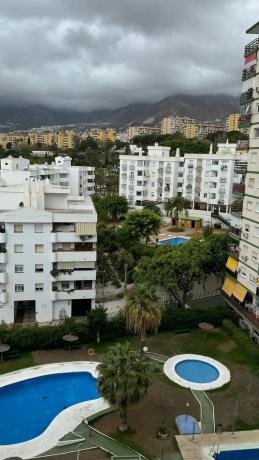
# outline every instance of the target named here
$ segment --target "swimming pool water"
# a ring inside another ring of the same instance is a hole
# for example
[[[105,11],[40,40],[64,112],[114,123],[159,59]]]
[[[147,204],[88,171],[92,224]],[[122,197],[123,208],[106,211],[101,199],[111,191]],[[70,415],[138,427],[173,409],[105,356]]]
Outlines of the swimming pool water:
[[[219,371],[212,365],[203,361],[199,360],[192,359],[188,359],[179,362],[175,367],[175,372],[182,378],[193,383],[207,383],[215,381],[219,376]]]
[[[185,243],[189,241],[189,239],[188,238],[178,237],[172,237],[172,238],[164,240],[160,240],[160,244],[164,245],[165,244],[169,244],[175,246],[177,246],[183,243]]]
[[[96,379],[88,372],[69,372],[42,376],[25,380],[0,388],[0,445],[14,444],[27,441],[43,433],[48,426],[57,415],[66,408],[81,402],[99,398]]]
[[[243,450],[224,451],[217,455],[215,456],[216,460],[259,460],[259,449],[245,449]]]

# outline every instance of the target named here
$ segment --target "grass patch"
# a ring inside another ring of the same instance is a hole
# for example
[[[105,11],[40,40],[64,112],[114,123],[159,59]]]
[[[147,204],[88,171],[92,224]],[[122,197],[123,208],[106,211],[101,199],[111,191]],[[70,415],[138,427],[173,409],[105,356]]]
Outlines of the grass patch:
[[[259,429],[259,419],[258,421],[254,423],[250,423],[250,424],[239,418],[235,421],[234,428],[235,431],[246,431]],[[232,431],[233,427],[234,426],[229,426],[227,430]]]
[[[149,452],[140,445],[135,442],[132,438],[135,434],[135,430],[130,427],[129,428],[126,432],[121,432],[117,431],[114,433],[109,433],[108,436],[125,445],[136,451],[144,456],[148,458],[152,457],[151,453]]]
[[[29,353],[24,353],[18,358],[5,361],[3,361],[0,365],[0,374],[8,373],[14,371],[32,366],[34,365],[34,362],[32,354],[28,352]]]

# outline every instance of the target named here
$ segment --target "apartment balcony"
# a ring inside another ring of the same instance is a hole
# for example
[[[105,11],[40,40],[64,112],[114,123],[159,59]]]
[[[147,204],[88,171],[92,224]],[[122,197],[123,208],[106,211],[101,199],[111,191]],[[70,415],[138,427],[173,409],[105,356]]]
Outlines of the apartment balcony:
[[[242,81],[244,81],[250,78],[255,76],[256,74],[256,66],[255,64],[251,66],[247,69],[244,69],[242,73]]]
[[[86,289],[76,290],[70,289],[72,290],[64,291],[52,291],[51,295],[51,299],[52,301],[65,300],[86,299],[95,299],[96,293],[95,289]]]
[[[58,281],[95,281],[96,279],[96,270],[92,269],[90,270],[74,270],[63,272],[61,271],[63,270],[58,270],[58,275],[54,277],[53,276],[53,280]]]
[[[0,294],[0,303],[3,304],[7,303],[8,299],[8,295],[7,291],[1,291]]]
[[[52,252],[51,258],[52,262],[64,262],[91,261],[96,261],[96,250],[92,250],[94,251],[62,251]]]
[[[5,252],[0,252],[0,263],[6,263],[7,261],[7,253]]]
[[[221,294],[224,298],[230,307],[234,309],[241,317],[248,321],[258,330],[259,328],[259,321],[249,310],[245,305],[245,304],[240,303],[232,297],[230,297],[222,291],[221,290]]]
[[[79,235],[78,235],[74,232],[53,232],[51,235],[51,239],[52,243],[72,243],[74,242],[81,243],[82,241]]]
[[[241,228],[236,227],[232,226],[230,226],[228,232],[230,237],[235,239],[238,240],[241,238],[241,234],[242,232]]]
[[[7,272],[0,272],[0,284],[6,284],[8,279],[8,275]]]
[[[232,189],[233,193],[238,194],[244,194],[245,190],[245,184],[241,184],[243,183],[239,184],[233,184],[233,188]]]
[[[252,102],[253,94],[253,88],[249,88],[246,92],[242,93],[240,99],[240,104],[242,105],[247,104],[251,102]]]
[[[7,239],[7,236],[5,232],[0,232],[0,243],[6,243]]]
[[[239,123],[240,127],[249,126],[251,123],[251,112],[250,114],[246,114],[240,115]]]
[[[239,250],[239,246],[234,244],[229,244],[228,247],[228,254],[237,260],[239,260],[240,251]]]
[[[257,38],[255,39],[245,46],[244,55],[244,57],[246,57],[259,49],[259,39]]]

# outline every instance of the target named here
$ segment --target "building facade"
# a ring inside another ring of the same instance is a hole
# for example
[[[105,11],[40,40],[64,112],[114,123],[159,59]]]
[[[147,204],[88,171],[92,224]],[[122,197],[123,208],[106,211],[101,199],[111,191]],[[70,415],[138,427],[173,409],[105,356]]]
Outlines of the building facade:
[[[241,227],[238,234],[234,235],[233,246],[231,253],[226,266],[226,277],[222,288],[223,294],[231,307],[241,327],[248,330],[250,335],[259,343],[259,280],[258,276],[259,268],[259,158],[259,103],[258,99],[259,89],[259,57],[258,53],[259,49],[259,22],[248,30],[247,32],[258,36],[245,47],[244,60],[244,68],[242,76],[241,109],[240,126],[248,128],[249,138],[248,161],[242,214]]]
[[[49,132],[33,131],[28,134],[28,140],[30,145],[44,145],[49,146],[54,144],[60,149],[72,149],[75,147],[76,137],[75,132],[71,131]]]
[[[71,166],[71,158],[67,156],[59,156],[55,157],[55,161],[52,165],[46,164],[38,164],[30,165],[30,161],[21,157],[17,158],[10,156],[1,160],[0,181],[0,185],[13,185],[23,182],[30,177],[39,180],[47,179],[54,185],[66,186],[70,188],[70,194],[73,195],[86,196],[94,193],[95,185],[95,167],[79,166]]]
[[[235,113],[229,115],[226,120],[226,126],[225,128],[227,132],[232,131],[239,131],[239,125],[240,113]]]
[[[27,322],[47,322],[73,316],[85,316],[86,312],[95,306],[96,252],[96,228],[97,216],[90,197],[71,196],[67,187],[55,186],[46,181],[40,181],[30,178],[23,183],[10,186],[0,186],[0,208],[1,212],[0,241],[0,320],[8,324]]]
[[[173,117],[168,117],[163,119],[161,122],[161,133],[164,134],[170,134],[178,132],[184,134],[185,130],[188,125],[192,125],[196,123],[196,120],[190,117],[186,116],[171,116]]]
[[[160,127],[147,126],[145,125],[143,126],[130,126],[127,131],[127,135],[128,141],[131,141],[134,137],[139,135],[154,134],[160,133],[161,131]]]
[[[149,146],[147,156],[142,149],[131,145],[131,155],[120,155],[120,194],[127,198],[131,206],[142,206],[145,201],[163,202],[179,194],[189,200],[193,209],[208,211],[216,209],[222,212],[229,212],[233,198],[233,184],[242,182],[242,174],[236,170],[236,165],[247,160],[240,155],[236,155],[236,144],[219,144],[217,153],[213,154],[211,149],[208,154],[185,154],[181,157],[178,149],[175,156],[170,156],[170,147],[161,147],[157,143],[153,146]]]

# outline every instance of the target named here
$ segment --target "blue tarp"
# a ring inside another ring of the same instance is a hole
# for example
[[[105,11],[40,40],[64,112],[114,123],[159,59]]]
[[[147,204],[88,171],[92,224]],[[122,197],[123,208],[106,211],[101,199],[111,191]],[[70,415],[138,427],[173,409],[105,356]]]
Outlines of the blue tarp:
[[[180,434],[193,434],[193,433],[197,434],[201,433],[199,424],[195,418],[189,415],[180,415],[176,417],[175,421],[178,428]]]

